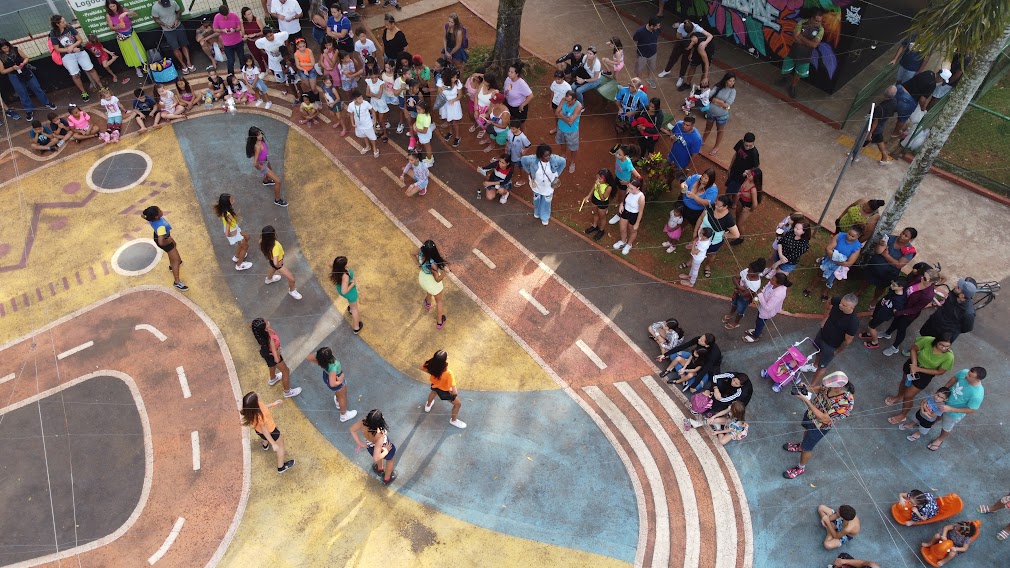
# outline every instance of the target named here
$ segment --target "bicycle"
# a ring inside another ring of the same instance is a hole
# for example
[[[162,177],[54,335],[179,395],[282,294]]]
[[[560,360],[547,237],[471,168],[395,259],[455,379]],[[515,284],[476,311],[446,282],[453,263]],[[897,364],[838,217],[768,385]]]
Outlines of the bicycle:
[[[993,281],[981,282],[976,283],[976,292],[972,300],[976,311],[981,309],[990,304],[995,298],[1001,287],[1000,283]]]

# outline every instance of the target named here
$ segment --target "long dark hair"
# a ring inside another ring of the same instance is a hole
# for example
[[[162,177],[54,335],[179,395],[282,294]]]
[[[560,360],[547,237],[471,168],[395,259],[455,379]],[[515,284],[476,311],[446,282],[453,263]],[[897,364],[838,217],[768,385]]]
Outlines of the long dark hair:
[[[115,15],[123,12],[123,7],[120,0],[105,0],[105,6],[106,10],[109,15]],[[116,11],[113,11],[109,5],[114,3],[116,6]]]
[[[260,250],[268,260],[272,262],[272,254],[274,246],[276,242],[276,231],[272,225],[267,225],[262,229],[260,241]]]
[[[246,146],[246,152],[247,158],[252,158],[255,152],[255,147],[257,140],[258,134],[263,133],[261,129],[255,126],[251,126],[248,131],[248,134]],[[265,134],[264,136],[264,142],[265,140]]]
[[[229,216],[233,219],[237,220],[238,216],[231,202],[231,194],[227,193],[222,193],[219,197],[219,199],[217,203],[212,206],[216,216],[223,219]]]
[[[366,429],[373,435],[380,431],[388,432],[388,428],[381,411],[378,409],[371,409],[362,422]]]
[[[59,23],[64,17],[59,14],[55,14],[51,16],[50,22],[52,30],[58,33],[59,31]],[[69,28],[69,22],[68,25]]]
[[[701,175],[706,177],[708,180],[708,185],[704,186],[703,189],[706,189],[711,186],[716,184],[716,171],[712,168],[704,170]],[[699,186],[702,179],[699,176]]]
[[[256,391],[250,391],[242,398],[242,407],[240,411],[243,425],[247,426],[251,426],[260,420],[262,416],[262,412],[259,407],[259,399]]]
[[[347,257],[343,256],[339,256],[334,259],[329,277],[330,282],[339,286],[341,282],[343,274],[347,274]]]
[[[324,370],[328,370],[328,367],[336,362],[336,359],[332,351],[329,347],[321,347],[316,351],[315,355],[318,365]]]
[[[450,49],[456,47],[456,39],[455,34],[463,28],[456,13],[451,13],[449,17],[453,22],[452,27],[447,27],[446,34],[446,42]]]
[[[793,282],[789,280],[787,273],[778,272],[772,277],[775,283],[781,286],[788,288],[792,286]]]
[[[262,318],[255,318],[251,323],[251,331],[260,347],[269,347],[269,343],[270,339],[266,329],[266,321]]]
[[[684,335],[685,335],[677,319],[672,318],[665,321],[666,326],[672,330],[677,334],[679,338],[683,339]]]
[[[430,261],[434,263],[436,267],[440,268],[447,264],[437,248],[436,244],[431,240],[429,239],[422,244],[420,251],[422,258],[422,264],[426,263]]]
[[[193,92],[191,87],[189,83],[185,78],[180,76],[177,79],[175,83],[177,90],[178,88],[178,83],[181,81],[185,87],[179,91],[181,92],[185,92],[188,94],[192,94]]]
[[[604,178],[605,183],[612,188],[616,187],[617,183],[616,179],[613,173],[607,168],[603,168],[598,171],[598,175]]]
[[[763,173],[761,169],[757,167],[750,169],[752,176],[752,181],[754,185],[757,192],[757,200],[759,204],[763,199]]]
[[[160,208],[156,206],[149,206],[143,210],[141,214],[142,218],[149,222],[153,221],[157,219],[161,212]]]
[[[433,357],[425,362],[424,367],[432,376],[439,377],[448,369],[447,358],[447,352],[443,350],[439,350],[434,353]]]
[[[731,72],[726,72],[720,81],[713,87],[712,91],[712,95],[715,96],[720,89],[726,88],[726,85],[730,79],[736,78],[735,73]]]

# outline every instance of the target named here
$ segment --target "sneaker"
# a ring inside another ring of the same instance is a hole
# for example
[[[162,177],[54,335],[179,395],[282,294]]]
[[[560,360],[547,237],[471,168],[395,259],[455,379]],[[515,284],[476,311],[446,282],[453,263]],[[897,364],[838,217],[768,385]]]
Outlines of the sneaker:
[[[457,419],[455,420],[450,420],[449,423],[453,426],[461,429],[465,429],[467,427],[466,423],[463,422]]]
[[[434,158],[430,158],[432,159],[427,159],[425,162],[426,167],[430,168],[429,169],[434,166],[435,162]]]
[[[878,338],[889,339],[891,339],[892,335],[889,333],[878,333]]]
[[[670,75],[672,73],[669,71],[664,71],[666,70],[659,72],[657,75],[657,77],[662,78],[664,78]]]
[[[32,122],[30,121],[34,120],[34,115],[33,111],[26,111],[25,118],[27,122]]]
[[[263,105],[264,104],[262,100],[260,99],[256,101],[257,102],[253,105],[256,107],[259,107]]]
[[[364,324],[363,321],[359,321],[359,325],[357,329],[352,329],[352,332],[356,335],[358,335],[363,328]]]
[[[281,280],[281,275],[277,274],[276,273],[273,277],[269,277],[264,280],[265,284],[269,284],[277,282]]]
[[[789,97],[795,99],[797,95],[797,89],[796,85],[789,84],[788,89],[788,93]]]
[[[597,231],[596,225],[592,225],[584,229],[584,233],[588,235]]]
[[[817,367],[811,364],[807,364],[800,367],[800,371],[805,372],[815,372]]]
[[[886,356],[891,356],[897,353],[898,353],[898,349],[893,346],[892,346],[883,350],[881,353]]]
[[[620,219],[620,215],[619,214],[615,214],[608,222],[608,224],[613,225],[617,224],[618,223]]]
[[[236,265],[235,268],[238,271],[243,271],[248,269],[252,267],[252,263],[248,261],[245,261],[240,264]]]
[[[630,252],[632,248],[632,244],[626,244],[622,249],[621,251],[622,255],[626,255]]]
[[[214,64],[210,65],[208,65],[205,70],[208,71],[216,69],[216,65]]]
[[[429,413],[434,404],[434,400],[433,399],[430,403],[426,403],[425,407],[424,408],[425,413]]]
[[[686,91],[690,89],[691,85],[687,83],[681,83],[677,88],[678,91]]]
[[[657,88],[657,84],[655,80],[650,79],[646,81],[648,82],[647,83],[650,88],[655,89]]]
[[[189,289],[190,288],[183,283],[181,282],[177,282],[173,284],[175,288],[181,291],[188,291]]]
[[[385,121],[384,125],[386,129],[388,129],[392,126],[391,125],[389,121]]]
[[[264,451],[266,451],[270,450],[271,447],[269,443],[267,442],[263,442],[261,445],[261,449]]]
[[[453,147],[459,147],[461,141],[459,137],[455,138],[452,144]]]
[[[596,242],[600,241],[605,234],[605,230],[598,230],[594,236],[593,237],[593,238]]]
[[[501,204],[505,204],[507,202],[509,195],[507,193],[503,195],[502,196],[499,200],[499,201]]]
[[[397,127],[396,131],[398,134],[402,134],[405,128],[405,126],[403,123],[399,123]]]
[[[295,461],[296,460],[292,459],[285,462],[281,467],[277,468],[277,473],[281,474],[288,470],[295,465]]]
[[[269,110],[272,106],[272,101],[268,101],[264,106],[264,110]]]
[[[279,200],[274,200],[274,204],[279,206],[282,207],[287,207],[289,203],[285,201],[287,200],[281,199],[277,199]]]
[[[615,244],[614,242],[613,248],[616,250],[620,249],[625,246],[625,242],[622,240],[618,240]]]
[[[272,179],[268,179],[266,178],[262,180],[262,185],[267,186],[274,186],[276,182]]]
[[[6,111],[6,115],[11,118],[15,120],[19,120],[21,118],[19,113],[13,110],[9,109]]]
[[[737,246],[743,243],[745,239],[743,238],[745,237],[738,237],[740,238],[730,240],[729,243],[732,246]]]
[[[103,132],[99,134],[99,138],[106,144],[110,143],[111,139],[110,134],[107,132]]]
[[[684,78],[679,76],[676,82],[676,87],[678,88],[682,87],[685,83]]]
[[[346,422],[354,418],[357,414],[357,410],[351,410],[346,413],[341,414],[339,418],[340,422]]]
[[[57,148],[61,147],[65,144],[65,140],[62,140],[62,139],[57,142]]]
[[[910,349],[904,349],[901,351],[902,355],[907,357],[910,356]]]
[[[890,158],[886,160],[880,160],[878,163],[882,166],[887,166],[894,162],[893,158]]]
[[[51,103],[45,105],[47,109],[55,111],[56,109],[57,111],[57,106]]]
[[[302,299],[302,295],[296,290],[291,290],[287,293],[295,299],[298,300]]]
[[[574,174],[575,172],[575,164],[571,164],[568,170],[568,171],[570,174]]]
[[[547,220],[542,220],[542,224],[543,226],[547,226],[549,225],[549,221]]]
[[[268,385],[271,386],[275,385],[276,383],[281,381],[282,377],[282,373],[280,371],[276,371],[274,376],[272,379],[268,380]]]
[[[295,387],[288,390],[284,391],[283,396],[286,398],[291,398],[298,395],[302,392],[302,387]]]
[[[237,256],[233,256],[232,258],[232,262],[237,264],[239,261],[238,257]]]

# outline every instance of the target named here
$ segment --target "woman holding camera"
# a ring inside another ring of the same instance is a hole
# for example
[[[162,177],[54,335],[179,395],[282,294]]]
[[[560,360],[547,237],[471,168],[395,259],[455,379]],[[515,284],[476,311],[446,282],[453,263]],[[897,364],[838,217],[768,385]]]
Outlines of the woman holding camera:
[[[782,475],[788,479],[793,479],[803,474],[814,448],[831,430],[835,422],[849,415],[854,405],[854,388],[844,373],[836,372],[824,377],[820,386],[810,387],[802,383],[792,387],[791,393],[808,406],[802,421],[804,436],[800,442],[790,442],[783,445],[783,450],[800,453],[798,465],[785,471]]]

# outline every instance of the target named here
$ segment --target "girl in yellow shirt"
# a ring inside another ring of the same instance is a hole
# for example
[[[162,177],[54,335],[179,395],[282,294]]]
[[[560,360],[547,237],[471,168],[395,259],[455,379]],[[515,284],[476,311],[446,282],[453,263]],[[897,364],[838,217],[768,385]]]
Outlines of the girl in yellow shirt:
[[[284,265],[284,249],[280,242],[276,240],[276,231],[273,226],[269,225],[262,228],[260,243],[260,250],[267,259],[271,267],[265,280],[265,284],[270,284],[278,281],[283,277],[287,279],[289,286],[289,290],[288,294],[296,300],[300,300],[303,296],[296,290],[296,281],[293,275]]]
[[[221,219],[224,234],[230,244],[236,245],[236,252],[232,259],[235,264],[235,269],[239,271],[246,270],[252,267],[252,262],[246,261],[250,238],[247,234],[243,234],[238,224],[238,215],[234,208],[234,197],[227,193],[219,195],[219,200],[214,206],[215,215]]]

